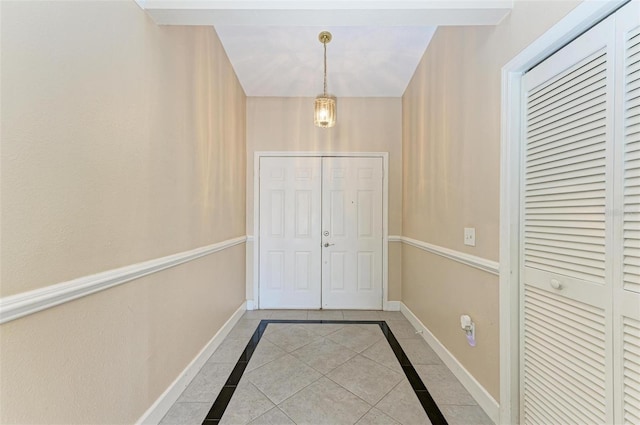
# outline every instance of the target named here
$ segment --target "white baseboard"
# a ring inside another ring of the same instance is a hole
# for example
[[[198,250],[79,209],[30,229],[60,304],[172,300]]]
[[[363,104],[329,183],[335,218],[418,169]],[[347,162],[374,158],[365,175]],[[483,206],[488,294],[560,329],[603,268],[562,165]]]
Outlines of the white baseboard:
[[[197,374],[228,334],[235,324],[239,321],[246,309],[246,302],[242,304],[182,372],[144,414],[139,418],[136,424],[140,425],[145,424],[158,424],[177,400],[182,393]]]
[[[257,309],[255,305],[254,300],[247,300],[246,303],[246,310],[255,310]]]
[[[400,311],[401,309],[401,302],[399,301],[386,301],[384,304],[383,310],[388,311]]]
[[[467,390],[494,423],[499,423],[499,404],[487,391],[446,348],[429,330],[404,303],[401,303],[400,310],[408,320],[417,330],[421,330],[423,337],[440,358]]]

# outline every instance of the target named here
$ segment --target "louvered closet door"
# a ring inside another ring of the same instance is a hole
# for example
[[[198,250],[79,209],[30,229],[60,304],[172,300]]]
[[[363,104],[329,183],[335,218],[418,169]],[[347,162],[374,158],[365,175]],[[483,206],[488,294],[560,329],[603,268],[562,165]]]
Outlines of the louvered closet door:
[[[525,145],[523,163],[523,208],[521,314],[521,419],[526,424],[601,424],[613,422],[612,339],[612,273],[608,251],[612,241],[606,229],[611,227],[611,174],[613,156],[608,142],[613,136],[613,108],[614,18],[610,17],[526,74],[523,79],[525,106]]]
[[[615,376],[616,423],[640,424],[640,3],[636,1],[626,6],[616,16],[616,57],[618,61],[616,68],[616,97],[621,100],[616,111],[616,188],[621,188],[615,192],[616,211],[621,211],[621,222],[617,225],[616,237],[618,250],[614,256],[617,260],[614,269],[615,276],[614,301]]]

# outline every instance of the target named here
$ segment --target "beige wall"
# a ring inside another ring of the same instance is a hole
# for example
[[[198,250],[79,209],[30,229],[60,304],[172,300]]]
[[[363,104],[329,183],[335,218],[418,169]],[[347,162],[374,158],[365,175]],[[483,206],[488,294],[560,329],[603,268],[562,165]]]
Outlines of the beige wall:
[[[245,235],[245,95],[212,28],[156,26],[134,2],[1,2],[2,75],[1,184],[1,295],[7,296]],[[195,356],[245,299],[244,246],[240,246],[2,325],[1,336],[0,423],[131,423],[138,419]]]
[[[500,89],[501,67],[579,3],[575,1],[515,1],[512,13],[497,27],[442,27],[437,30],[403,97],[403,235],[436,245],[497,261],[499,254]],[[478,270],[460,270],[461,266],[452,261],[433,258],[432,254],[405,247],[403,251],[402,292],[403,300],[491,394],[497,400],[499,396],[498,296],[498,278]],[[464,344],[464,335],[459,329],[459,315],[470,314],[477,324],[478,344],[474,349]],[[463,227],[476,227],[476,247],[468,247],[463,244]]]
[[[0,424],[132,424],[143,414],[180,374],[244,300],[244,246],[239,245],[213,255],[50,309],[1,325]]]
[[[260,151],[333,152],[389,152],[389,235],[400,235],[402,230],[402,107],[400,98],[338,98],[338,121],[335,128],[323,129],[315,127],[313,123],[313,98],[265,98],[249,97],[247,104],[247,234],[252,235],[254,230],[253,203],[253,179],[254,153]],[[400,272],[400,248],[397,243],[389,243],[389,300],[401,300]],[[249,275],[247,290],[247,299],[253,299],[253,283]],[[248,261],[251,265],[250,255],[252,244],[248,244]]]

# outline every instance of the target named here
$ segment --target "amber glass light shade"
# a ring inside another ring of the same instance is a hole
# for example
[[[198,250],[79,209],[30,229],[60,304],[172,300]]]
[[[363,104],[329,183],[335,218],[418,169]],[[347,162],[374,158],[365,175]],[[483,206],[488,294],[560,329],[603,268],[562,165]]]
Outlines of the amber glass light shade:
[[[322,94],[316,97],[314,107],[314,122],[315,126],[323,128],[329,128],[335,126],[337,115],[337,102],[334,96]]]

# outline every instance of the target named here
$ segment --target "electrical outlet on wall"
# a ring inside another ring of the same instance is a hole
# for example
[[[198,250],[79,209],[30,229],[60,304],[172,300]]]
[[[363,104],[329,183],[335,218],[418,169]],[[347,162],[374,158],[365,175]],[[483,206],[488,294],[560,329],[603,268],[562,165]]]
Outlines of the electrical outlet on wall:
[[[465,226],[464,231],[464,244],[470,246],[475,246],[475,237],[476,239],[475,232],[475,228],[466,228]]]

